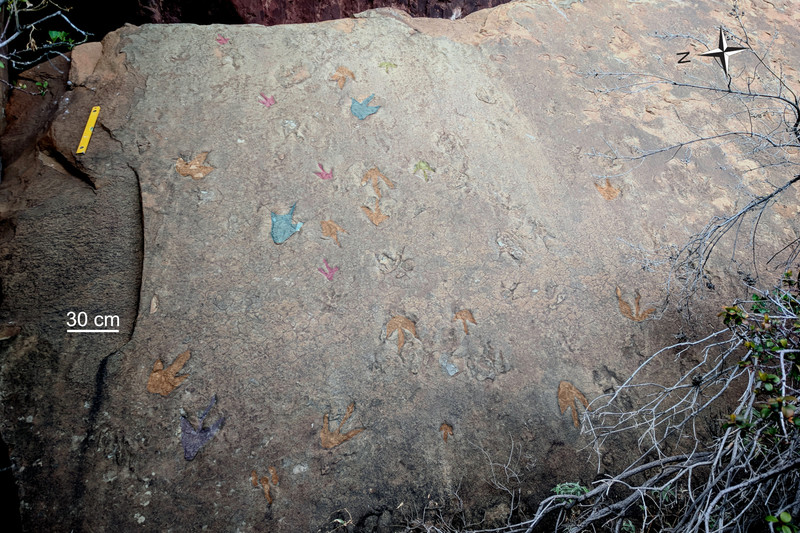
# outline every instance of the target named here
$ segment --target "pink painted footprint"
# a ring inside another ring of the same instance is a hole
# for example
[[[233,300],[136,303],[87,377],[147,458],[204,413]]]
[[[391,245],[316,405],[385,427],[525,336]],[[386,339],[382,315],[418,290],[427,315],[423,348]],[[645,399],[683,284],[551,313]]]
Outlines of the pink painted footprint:
[[[263,92],[261,92],[259,97],[258,102],[268,108],[275,104],[275,100],[274,96],[270,96],[270,97],[265,96]]]
[[[323,168],[322,164],[318,163],[318,166],[321,172],[314,172],[314,174],[321,178],[323,180],[327,180],[332,179],[332,170],[327,172]]]
[[[230,40],[231,39],[223,37],[221,34],[218,34],[216,40],[217,43],[221,45],[228,44]]]
[[[328,263],[326,259],[322,259],[327,270],[323,270],[322,268],[318,268],[318,271],[324,275],[328,280],[332,282],[334,274],[340,269],[336,267],[331,268]]]

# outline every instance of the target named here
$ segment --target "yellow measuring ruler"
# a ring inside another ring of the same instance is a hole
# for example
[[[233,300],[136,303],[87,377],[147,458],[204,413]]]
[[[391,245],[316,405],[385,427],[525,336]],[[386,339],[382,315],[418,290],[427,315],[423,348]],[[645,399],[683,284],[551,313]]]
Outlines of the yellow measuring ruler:
[[[85,153],[93,132],[100,110],[100,106],[94,106],[91,111],[81,138],[79,146],[75,154],[80,154]]]

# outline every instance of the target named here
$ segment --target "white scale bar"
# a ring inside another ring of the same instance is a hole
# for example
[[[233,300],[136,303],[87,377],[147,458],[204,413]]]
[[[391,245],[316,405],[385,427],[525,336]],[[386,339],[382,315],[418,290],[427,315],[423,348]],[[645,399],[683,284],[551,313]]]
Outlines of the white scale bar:
[[[76,330],[67,330],[67,333],[119,333],[119,330],[105,330],[101,329],[95,330],[82,329],[78,329]]]

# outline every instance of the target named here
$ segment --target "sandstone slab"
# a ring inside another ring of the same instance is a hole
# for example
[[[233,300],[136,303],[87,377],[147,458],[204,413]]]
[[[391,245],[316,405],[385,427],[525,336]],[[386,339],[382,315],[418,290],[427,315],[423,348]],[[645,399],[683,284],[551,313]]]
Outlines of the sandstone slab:
[[[648,352],[671,341],[680,321],[664,307],[666,267],[642,253],[679,246],[713,215],[723,215],[782,175],[773,167],[742,180],[726,168],[742,163],[745,153],[740,145],[696,147],[691,157],[655,156],[629,168],[604,164],[608,147],[654,148],[684,140],[694,127],[731,128],[728,108],[697,89],[661,86],[629,94],[608,91],[596,72],[651,71],[720,83],[718,66],[695,57],[687,68],[673,59],[684,47],[652,33],[663,28],[715,38],[718,24],[731,24],[725,12],[693,6],[618,2],[563,5],[517,1],[455,21],[414,19],[399,11],[379,8],[346,20],[279,27],[167,25],[124,28],[106,37],[92,73],[82,71],[63,100],[45,143],[65,167],[86,176],[101,199],[114,193],[141,200],[141,280],[136,307],[108,295],[90,306],[85,293],[75,293],[70,309],[131,318],[120,326],[128,335],[114,346],[90,346],[64,332],[64,306],[50,307],[34,286],[16,300],[36,297],[50,311],[9,342],[10,353],[36,353],[34,339],[48,334],[60,345],[50,355],[48,381],[30,379],[31,396],[16,396],[4,413],[4,432],[15,449],[25,522],[37,530],[64,523],[47,510],[60,505],[73,529],[328,531],[351,516],[355,530],[384,531],[426,508],[448,506],[457,492],[476,522],[486,515],[504,521],[508,494],[492,486],[487,456],[504,463],[511,449],[515,468],[523,478],[522,506],[533,506],[558,481],[590,482],[595,472],[582,449],[573,411],[625,378]],[[753,35],[781,28],[776,55],[789,70],[798,61],[797,30],[788,8],[753,5]],[[711,265],[714,290],[699,295],[697,332],[713,325],[719,302],[739,293],[739,271],[725,260]],[[798,191],[787,191],[784,209],[772,211],[762,221],[765,251],[776,251],[800,232],[791,210]],[[103,110],[86,156],[73,155],[89,109],[98,104]],[[25,359],[5,357],[3,391],[20,394],[14,378],[27,369]],[[47,418],[17,416],[36,400],[51,410]],[[98,231],[92,251],[111,254],[101,241],[111,228]],[[370,97],[371,114],[359,113],[357,105]],[[35,491],[48,479],[54,480],[53,492]],[[48,461],[34,456],[32,434]],[[46,271],[69,277],[53,263]]]

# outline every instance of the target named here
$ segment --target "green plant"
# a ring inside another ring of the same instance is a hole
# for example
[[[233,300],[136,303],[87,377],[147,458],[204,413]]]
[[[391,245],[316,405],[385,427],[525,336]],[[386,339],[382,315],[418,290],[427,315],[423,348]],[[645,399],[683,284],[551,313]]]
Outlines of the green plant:
[[[675,490],[668,485],[661,490],[659,495],[661,501],[665,503],[669,503],[675,501],[676,497]]]
[[[768,311],[765,305],[767,301],[765,298],[758,294],[753,294],[751,298],[752,302],[752,308],[754,312],[759,313],[765,313]]]
[[[779,524],[774,526],[774,530],[780,533],[796,533],[800,528],[796,525],[792,523],[792,517],[789,512],[783,511],[777,516],[770,515],[765,518],[766,522],[770,523]]]
[[[622,525],[621,530],[625,533],[635,533],[636,529],[633,523],[628,519],[624,519],[622,523]]]
[[[556,485],[551,491],[557,495],[569,495],[580,496],[589,492],[588,488],[579,484],[575,482],[567,482],[565,483],[561,483]]]
[[[40,88],[40,95],[43,96],[45,95],[49,85],[49,81],[44,81],[42,82],[36,82],[36,86]]]
[[[769,293],[753,294],[751,298],[753,315],[744,314],[743,320],[726,320],[726,324],[743,342],[746,352],[739,362],[739,367],[747,369],[752,377],[752,392],[754,400],[752,407],[730,415],[722,429],[734,429],[765,445],[776,444],[797,438],[800,431],[800,417],[794,416],[798,409],[797,395],[800,388],[800,368],[797,364],[797,355],[800,350],[800,338],[798,334],[798,317],[800,313],[800,278],[796,278],[791,270],[783,274],[780,284]]]
[[[33,65],[57,55],[63,56],[63,50],[70,50],[79,44],[86,42],[90,34],[81,30],[72,23],[65,13],[70,8],[63,8],[52,0],[0,0],[7,14],[5,24],[0,30],[0,41],[6,45],[7,52],[0,54],[0,68],[6,68],[6,64],[13,72],[19,72]],[[58,18],[66,26],[67,30],[50,30],[46,32],[40,28],[47,20]],[[78,41],[70,37],[70,32],[81,37]],[[7,84],[13,88],[17,88],[13,84]]]
[[[346,512],[347,515],[347,519],[341,518],[336,518],[332,519],[332,524],[335,524],[336,526],[332,531],[337,531],[341,529],[346,529],[354,524],[351,514],[347,508],[343,508],[336,511],[334,514],[341,514],[343,517]]]
[[[68,32],[64,31],[58,31],[50,30],[48,33],[50,38],[48,42],[53,44],[57,44],[62,43],[67,44],[70,50],[74,48],[75,42],[74,40],[68,37]]]
[[[739,325],[748,318],[748,314],[743,310],[737,306],[729,306],[724,308],[724,310],[717,315],[720,316],[724,316],[723,322],[726,326],[735,325]]]

